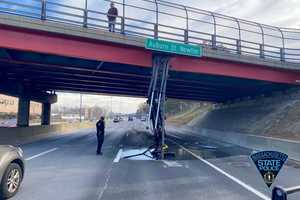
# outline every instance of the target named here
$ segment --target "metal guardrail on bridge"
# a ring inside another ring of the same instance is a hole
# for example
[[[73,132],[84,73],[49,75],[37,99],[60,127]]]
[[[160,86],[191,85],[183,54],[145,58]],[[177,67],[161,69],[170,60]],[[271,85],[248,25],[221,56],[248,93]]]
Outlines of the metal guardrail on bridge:
[[[300,63],[300,30],[296,29],[281,28],[257,23],[191,7],[169,2],[162,0],[99,0],[98,4],[89,5],[88,0],[82,0],[82,5],[74,6],[74,2],[67,4],[52,0],[28,0],[22,2],[18,0],[0,0],[0,12],[5,13],[24,16],[37,19],[53,21],[96,29],[107,29],[107,11],[109,2],[114,2],[120,11],[118,18],[117,16],[116,30],[123,34],[134,35],[174,41],[179,42],[200,45],[209,46],[213,48],[236,54],[257,56],[262,59],[270,59],[283,62]]]

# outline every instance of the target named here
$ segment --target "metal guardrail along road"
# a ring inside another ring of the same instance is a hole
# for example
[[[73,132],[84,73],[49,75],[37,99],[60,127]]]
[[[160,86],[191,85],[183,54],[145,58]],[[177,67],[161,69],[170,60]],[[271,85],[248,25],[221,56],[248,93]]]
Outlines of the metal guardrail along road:
[[[0,12],[10,14],[24,16],[41,20],[46,20],[75,25],[93,29],[107,29],[107,19],[106,15],[109,3],[114,2],[120,13],[117,19],[116,28],[121,34],[134,35],[145,37],[206,46],[236,54],[249,55],[257,56],[262,59],[270,59],[283,62],[296,63],[300,63],[300,30],[296,29],[281,28],[257,23],[191,7],[162,0],[101,0],[98,5],[89,5],[87,0],[82,0],[82,5],[77,7],[56,2],[53,0],[29,0],[24,2],[16,0],[0,0]]]

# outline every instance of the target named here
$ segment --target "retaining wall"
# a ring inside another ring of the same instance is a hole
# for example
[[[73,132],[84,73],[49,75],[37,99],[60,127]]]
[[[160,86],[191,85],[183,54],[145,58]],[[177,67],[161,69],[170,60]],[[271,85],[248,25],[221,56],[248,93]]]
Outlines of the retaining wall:
[[[300,91],[291,91],[268,97],[259,97],[255,99],[242,101],[224,105],[218,108],[208,112],[204,116],[200,116],[192,121],[190,124],[197,129],[202,128],[222,131],[227,132],[245,133],[254,135],[278,138],[296,140],[300,141]]]
[[[6,144],[14,145],[18,145],[27,143],[35,141],[41,139],[56,135],[67,134],[74,131],[81,129],[94,127],[94,123],[65,123],[61,124],[58,124],[46,126],[38,126],[22,127],[4,128],[0,128],[0,146],[1,144],[8,145]]]
[[[203,136],[215,139],[215,140],[222,141],[227,143],[231,143],[237,145],[248,148],[261,151],[266,150],[270,150],[279,151],[287,154],[291,158],[296,160],[300,160],[300,142],[296,141],[287,140],[267,137],[259,136],[255,135],[243,134],[232,132],[226,132],[214,130],[206,129],[202,129],[199,131],[197,131],[197,133]]]

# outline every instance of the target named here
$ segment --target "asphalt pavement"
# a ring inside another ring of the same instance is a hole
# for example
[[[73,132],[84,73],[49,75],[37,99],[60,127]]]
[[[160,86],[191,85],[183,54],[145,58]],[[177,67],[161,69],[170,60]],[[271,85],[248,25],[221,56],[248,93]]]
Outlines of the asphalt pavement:
[[[23,146],[26,162],[26,173],[22,187],[13,200],[51,200],[55,199],[70,200],[112,200],[116,199],[129,200],[155,199],[164,200],[192,200],[196,199],[237,200],[245,200],[268,199],[270,191],[263,182],[262,179],[249,159],[252,150],[200,137],[196,133],[177,128],[168,128],[168,143],[170,150],[177,154],[175,159],[162,161],[150,160],[146,157],[141,157],[129,160],[121,157],[141,151],[149,146],[152,142],[145,128],[145,123],[137,121],[131,122],[126,121],[108,125],[103,148],[103,156],[96,155],[96,138],[94,129],[86,129],[66,135],[53,137],[32,143]],[[299,185],[300,181],[300,163],[290,160],[280,173],[275,184],[285,187]],[[288,199],[300,199],[299,195],[295,194]]]

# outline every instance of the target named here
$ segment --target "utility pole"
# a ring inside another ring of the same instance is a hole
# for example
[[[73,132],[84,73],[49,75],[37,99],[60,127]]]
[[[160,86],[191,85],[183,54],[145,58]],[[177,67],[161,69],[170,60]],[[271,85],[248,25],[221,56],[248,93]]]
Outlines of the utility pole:
[[[80,124],[82,121],[82,94],[80,94]]]
[[[111,101],[110,99],[111,107],[110,105],[111,111],[111,115],[110,113],[111,117],[113,117],[113,113],[112,104],[112,99],[113,97],[111,95]]]
[[[120,112],[122,115],[121,109],[122,111],[122,107],[121,102],[122,104],[121,99],[119,99],[119,114]]]

